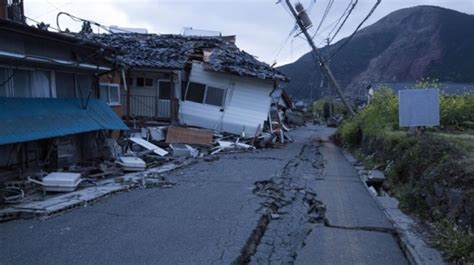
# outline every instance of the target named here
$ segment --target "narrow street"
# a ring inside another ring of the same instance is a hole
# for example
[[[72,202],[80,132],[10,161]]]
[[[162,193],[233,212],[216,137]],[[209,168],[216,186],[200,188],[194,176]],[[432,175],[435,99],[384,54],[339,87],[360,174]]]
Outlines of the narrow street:
[[[391,224],[370,196],[351,164],[346,161],[340,150],[331,143],[314,140],[327,137],[329,129],[309,125],[289,133],[296,141],[281,149],[260,150],[254,153],[227,154],[212,162],[201,161],[189,167],[168,173],[165,177],[176,184],[173,188],[152,188],[122,193],[103,200],[93,205],[43,220],[18,220],[0,224],[0,264],[223,264],[408,264],[393,234]]]

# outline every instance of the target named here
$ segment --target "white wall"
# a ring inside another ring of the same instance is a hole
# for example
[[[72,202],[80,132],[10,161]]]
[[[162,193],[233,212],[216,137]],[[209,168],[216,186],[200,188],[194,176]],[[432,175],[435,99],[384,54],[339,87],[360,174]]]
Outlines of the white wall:
[[[187,101],[180,102],[179,116],[181,123],[189,125],[202,127],[238,134],[245,130],[246,137],[253,137],[259,125],[263,128],[263,124],[268,117],[271,101],[270,93],[273,89],[273,80],[262,80],[254,78],[242,77],[234,75],[204,71],[201,63],[193,63],[190,77],[190,81],[225,89],[226,91],[225,103],[222,109],[220,107]]]

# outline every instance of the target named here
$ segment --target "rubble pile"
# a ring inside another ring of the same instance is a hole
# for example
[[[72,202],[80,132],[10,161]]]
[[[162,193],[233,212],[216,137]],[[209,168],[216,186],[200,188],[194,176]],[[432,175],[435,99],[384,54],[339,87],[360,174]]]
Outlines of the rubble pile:
[[[241,50],[231,41],[226,37],[215,37],[189,36],[165,34],[161,35],[155,34],[123,33],[118,34],[82,34],[77,36],[86,40],[97,42],[106,47],[114,47],[119,53],[117,59],[131,67],[142,67],[159,68],[177,70],[183,69],[187,63],[197,59],[205,62],[208,70],[218,72],[223,72],[245,76],[256,77],[262,79],[275,79],[288,80],[285,76],[267,64],[259,61],[253,56]]]
[[[5,182],[6,188],[1,192],[4,205],[12,205],[39,200],[54,193],[70,193],[86,188],[99,186],[103,183],[110,184],[109,179],[112,183],[127,184],[127,189],[139,187],[151,187],[172,188],[175,184],[168,181],[158,174],[148,171],[174,164],[183,164],[184,161],[191,160],[213,161],[218,159],[220,153],[252,152],[258,148],[278,147],[290,138],[283,133],[290,130],[289,126],[275,122],[273,128],[273,133],[265,132],[256,135],[252,138],[247,138],[237,135],[217,132],[207,129],[178,126],[145,127],[132,130],[118,139],[112,138],[105,139],[101,147],[102,159],[92,161],[85,163],[76,164],[50,172],[33,172],[21,180]],[[126,183],[122,176],[136,172],[140,172],[132,183]]]

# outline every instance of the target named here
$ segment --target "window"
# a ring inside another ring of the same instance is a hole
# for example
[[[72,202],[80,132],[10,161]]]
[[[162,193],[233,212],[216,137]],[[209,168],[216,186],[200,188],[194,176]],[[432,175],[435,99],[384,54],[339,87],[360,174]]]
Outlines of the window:
[[[56,72],[56,94],[57,98],[74,98],[76,97],[75,90],[75,77],[73,73]]]
[[[221,107],[223,104],[225,90],[220,88],[212,87],[197,83],[190,82],[187,90],[186,99],[187,100],[195,102],[200,103],[217,106]]]
[[[32,97],[33,83],[33,71],[27,70],[25,70],[13,69],[13,81],[14,97]]]
[[[117,84],[100,83],[100,92],[99,90],[100,95],[100,99],[104,100],[106,102],[110,105],[119,105],[120,103],[120,86]]]
[[[136,81],[136,86],[139,87],[143,87],[145,86],[145,82],[144,78],[137,78]]]
[[[159,99],[164,100],[170,100],[171,98],[171,83],[167,81],[160,81],[159,84]]]
[[[221,107],[223,105],[224,93],[224,89],[217,88],[208,86],[207,88],[205,100],[205,104],[207,104]]]
[[[47,71],[34,71],[34,88],[32,91],[32,95],[33,97],[42,98],[50,98],[51,96],[51,72]]]
[[[52,88],[53,90],[52,77],[52,72],[44,70],[2,68],[0,66],[0,96],[35,98],[48,98],[53,97]]]
[[[136,86],[139,87],[153,87],[154,85],[154,80],[152,78],[138,77],[136,79]]]
[[[191,82],[190,82],[187,90],[186,99],[187,100],[199,103],[203,103],[203,101],[205,93],[206,86],[202,84]]]

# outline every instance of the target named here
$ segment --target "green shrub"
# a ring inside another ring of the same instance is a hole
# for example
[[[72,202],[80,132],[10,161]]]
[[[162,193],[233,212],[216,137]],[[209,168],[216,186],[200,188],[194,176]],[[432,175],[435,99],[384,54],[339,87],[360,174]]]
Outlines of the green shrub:
[[[445,128],[451,128],[458,129],[471,128],[472,124],[474,121],[474,95],[467,93],[463,95],[444,95],[444,94],[440,96],[440,121],[441,125]]]
[[[474,237],[471,232],[466,232],[461,230],[457,227],[446,220],[444,222],[440,222],[437,228],[438,232],[436,244],[444,250],[447,261],[455,262],[457,264],[470,264],[474,262]]]
[[[317,114],[320,117],[329,117],[329,104],[330,102],[324,99],[320,99],[314,102],[313,101],[312,109],[313,113]],[[332,101],[333,107],[333,114],[346,116],[347,115],[347,111],[343,103],[339,101]]]
[[[399,103],[398,99],[394,94],[392,90],[388,87],[382,87],[376,91],[370,103],[360,114],[362,121],[362,125],[364,129],[364,134],[375,134],[383,130],[387,129],[398,129],[398,109]]]
[[[356,146],[360,145],[362,137],[362,130],[359,123],[359,119],[355,118],[352,118],[354,119],[344,121],[342,125],[341,125],[339,129],[341,138],[342,139],[342,143],[349,146]]]

